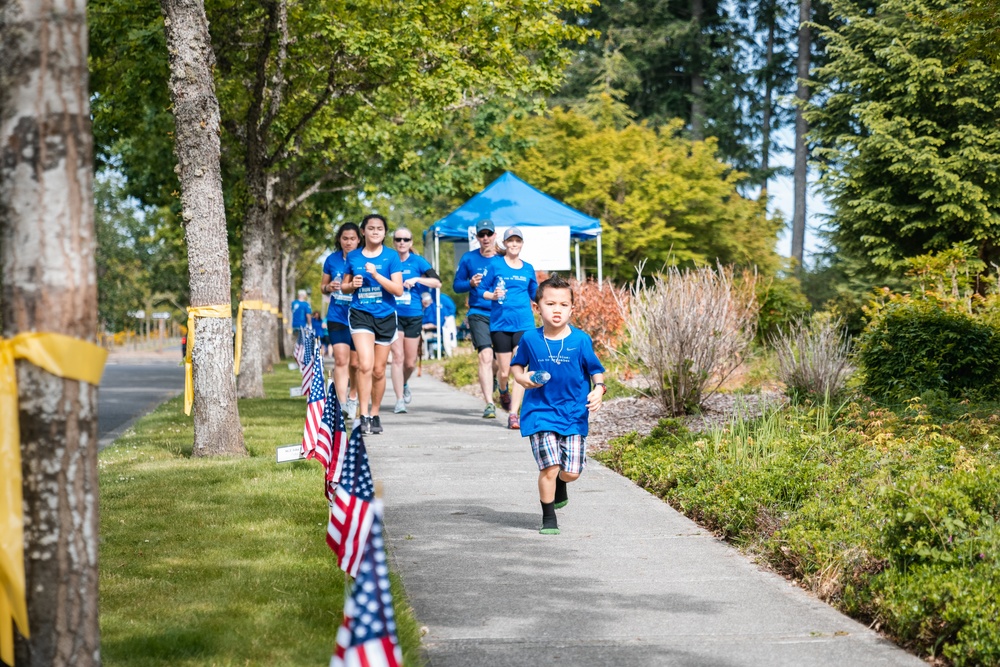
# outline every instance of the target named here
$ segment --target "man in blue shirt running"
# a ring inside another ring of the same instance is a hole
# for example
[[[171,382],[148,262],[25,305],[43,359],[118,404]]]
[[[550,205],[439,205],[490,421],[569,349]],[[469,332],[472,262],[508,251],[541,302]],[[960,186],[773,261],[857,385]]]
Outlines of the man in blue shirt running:
[[[492,221],[485,219],[479,221],[476,226],[477,239],[481,248],[472,250],[463,255],[457,268],[452,287],[456,293],[468,293],[469,309],[466,317],[473,343],[478,355],[478,379],[486,404],[482,417],[491,419],[496,417],[496,409],[493,401],[494,383],[494,358],[490,328],[490,315],[492,302],[484,298],[483,280],[488,276],[497,251],[495,235],[495,227]]]
[[[292,301],[291,308],[293,333],[297,335],[299,330],[309,325],[309,321],[312,311],[311,306],[307,298],[307,292],[304,290],[298,290],[297,295],[297,299]]]

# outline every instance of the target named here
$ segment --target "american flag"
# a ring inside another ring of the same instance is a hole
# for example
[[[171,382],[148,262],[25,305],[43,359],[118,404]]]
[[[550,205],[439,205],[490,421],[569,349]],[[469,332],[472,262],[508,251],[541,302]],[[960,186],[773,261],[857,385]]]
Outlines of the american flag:
[[[303,361],[300,367],[302,374],[302,383],[301,385],[303,393],[309,392],[312,385],[315,368],[315,356],[314,334],[311,329],[304,329],[306,332],[304,339],[304,344],[305,350],[303,356]],[[320,368],[322,371],[322,362]]]
[[[361,436],[360,427],[356,427],[351,434],[339,483],[333,493],[326,539],[328,545],[337,556],[338,564],[346,573],[356,577],[373,520],[371,506],[374,496],[374,485],[363,440]]]
[[[305,423],[302,444],[302,451],[306,458],[314,458],[314,451],[320,443],[321,433],[321,424],[326,401],[324,385],[322,357],[314,356],[312,365],[314,368],[310,371],[311,383],[309,390]]]
[[[342,410],[336,395],[335,385],[331,380],[327,393],[327,398],[320,423],[315,448],[308,457],[316,459],[322,463],[326,472],[326,482],[336,487],[339,482],[343,467],[346,447],[347,434]],[[328,499],[331,499],[330,492],[331,486],[327,486]]]
[[[345,606],[345,618],[337,634],[337,646],[329,667],[400,667],[402,663],[402,654],[398,644],[388,569],[382,533],[382,503],[376,499],[372,504],[371,512],[373,519],[370,534],[358,572]]]
[[[304,329],[300,329],[299,333],[293,352],[293,356],[298,364],[300,369],[302,369],[304,362],[305,347],[304,340]]]

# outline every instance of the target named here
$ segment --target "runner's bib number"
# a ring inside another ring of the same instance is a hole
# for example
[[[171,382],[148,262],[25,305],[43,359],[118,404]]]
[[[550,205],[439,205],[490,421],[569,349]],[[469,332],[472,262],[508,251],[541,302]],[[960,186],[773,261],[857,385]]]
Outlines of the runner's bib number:
[[[409,305],[411,302],[411,293],[409,289],[405,289],[402,295],[396,298],[397,305]]]
[[[333,300],[337,302],[349,305],[352,301],[352,295],[343,293],[338,291],[333,293]]]
[[[359,299],[359,303],[368,305],[377,304],[382,303],[382,290],[381,286],[363,286],[358,289]]]

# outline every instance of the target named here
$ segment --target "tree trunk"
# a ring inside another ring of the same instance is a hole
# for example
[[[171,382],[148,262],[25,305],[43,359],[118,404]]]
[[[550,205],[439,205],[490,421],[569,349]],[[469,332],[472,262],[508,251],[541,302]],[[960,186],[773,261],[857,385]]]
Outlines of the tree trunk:
[[[273,230],[269,212],[269,200],[264,169],[256,149],[256,142],[248,142],[246,180],[250,200],[245,218],[243,237],[243,278],[242,301],[267,301],[270,293],[273,252]],[[271,315],[264,310],[248,309],[243,312],[242,353],[238,386],[238,393],[241,398],[264,398],[263,375],[270,359],[269,334]]]
[[[283,315],[282,339],[283,343],[283,357],[290,357],[294,348],[294,340],[291,333],[291,303],[294,298],[296,289],[296,282],[295,267],[297,262],[299,249],[298,242],[287,241],[283,244],[281,263],[282,285],[280,309]]]
[[[798,47],[797,68],[798,82],[796,92],[797,103],[795,129],[794,198],[794,209],[792,225],[792,241],[791,254],[796,263],[797,270],[801,270],[804,254],[804,240],[806,224],[807,171],[808,165],[807,124],[803,115],[803,106],[809,99],[810,93],[806,83],[809,77],[811,38],[808,22],[811,17],[811,0],[800,0],[800,24],[798,34]]]
[[[181,185],[181,199],[189,266],[190,298],[191,306],[231,305],[231,279],[220,165],[220,119],[212,72],[214,59],[202,0],[161,0],[170,66],[170,90],[175,119],[177,170]],[[195,319],[194,345],[192,349],[194,389],[194,456],[234,455],[243,456],[247,454],[240,425],[233,372],[233,344],[232,321],[228,318],[199,317]]]
[[[775,3],[771,3],[772,10],[768,18],[768,31],[766,43],[765,64],[765,86],[764,105],[762,117],[761,170],[762,174],[761,199],[767,200],[767,186],[769,178],[769,156],[771,148],[771,132],[774,78],[773,68],[775,35],[776,11],[772,11]]]
[[[274,241],[272,245],[271,276],[271,285],[269,301],[280,313],[281,305],[281,290],[282,276],[281,269],[283,230],[285,222],[288,216],[284,207],[279,204],[274,207],[272,222],[272,237]],[[270,327],[270,348],[271,352],[270,361],[272,365],[279,364],[282,358],[281,343],[282,320],[272,314],[272,323]]]
[[[691,21],[694,34],[693,45],[691,57],[691,113],[690,122],[692,139],[701,141],[704,137],[705,111],[705,89],[702,54],[702,28],[704,11],[703,6],[703,0],[690,0]]]
[[[0,262],[2,266],[2,317],[5,337],[22,332],[54,332],[94,342],[97,324],[97,289],[93,200],[93,154],[88,93],[86,1],[58,0],[49,3],[9,0],[0,3],[0,156]],[[17,362],[22,467],[25,573],[30,640],[17,635],[14,654],[18,667],[101,665],[98,617],[98,542],[97,387],[54,376],[25,361]]]

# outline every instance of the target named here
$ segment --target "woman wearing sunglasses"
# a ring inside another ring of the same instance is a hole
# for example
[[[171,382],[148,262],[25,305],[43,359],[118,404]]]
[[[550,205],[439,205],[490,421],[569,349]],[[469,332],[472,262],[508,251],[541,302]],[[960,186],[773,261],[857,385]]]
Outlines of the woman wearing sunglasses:
[[[413,236],[409,229],[399,228],[393,233],[393,242],[402,266],[403,294],[396,298],[397,329],[401,333],[391,345],[392,356],[391,375],[396,399],[394,413],[406,413],[408,405],[413,398],[407,383],[416,366],[422,327],[423,313],[421,295],[433,288],[440,288],[441,282],[438,275],[425,258],[412,252]]]
[[[358,355],[358,390],[361,433],[376,434],[383,432],[379,414],[379,407],[385,391],[385,369],[391,344],[397,336],[396,304],[395,299],[403,294],[402,267],[397,252],[383,246],[387,225],[382,215],[370,214],[363,219],[361,227],[365,245],[347,255],[347,273],[343,276],[342,291],[353,295],[349,313],[350,332]]]

